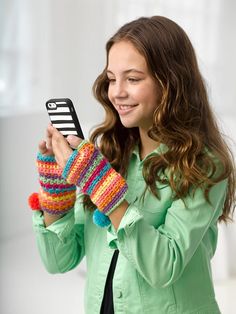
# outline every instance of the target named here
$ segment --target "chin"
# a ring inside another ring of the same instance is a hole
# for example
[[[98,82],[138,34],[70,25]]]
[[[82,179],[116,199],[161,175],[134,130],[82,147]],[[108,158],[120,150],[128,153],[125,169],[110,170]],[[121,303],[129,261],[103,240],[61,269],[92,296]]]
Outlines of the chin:
[[[135,124],[130,123],[121,121],[122,125],[126,128],[133,128],[138,126]]]
[[[131,128],[138,127],[137,123],[136,123],[133,121],[129,121],[128,119],[124,119],[120,118],[121,124],[126,128]]]

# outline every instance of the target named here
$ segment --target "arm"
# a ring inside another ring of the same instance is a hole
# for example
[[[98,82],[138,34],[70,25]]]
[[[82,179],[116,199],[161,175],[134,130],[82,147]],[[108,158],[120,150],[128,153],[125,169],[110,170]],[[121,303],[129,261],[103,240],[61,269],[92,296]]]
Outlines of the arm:
[[[57,215],[57,216],[49,214],[50,213],[44,212],[43,211],[44,221],[45,227],[47,227],[59,219],[63,217],[63,215]]]
[[[39,147],[40,152],[37,157],[37,164],[39,175],[40,188],[39,193],[35,193],[28,199],[32,209],[36,210],[33,216],[33,223],[39,250],[42,260],[47,270],[51,273],[65,272],[73,268],[80,262],[84,255],[84,226],[83,217],[80,217],[79,222],[74,222],[74,207],[76,211],[83,206],[77,201],[75,204],[76,196],[76,187],[67,183],[61,176],[62,169],[56,161],[51,146],[51,138],[48,132],[47,137],[47,146],[45,141],[40,142]],[[72,150],[67,144],[66,149],[63,150],[63,154],[67,153],[70,154]]]
[[[174,201],[169,209],[168,208],[164,224],[160,226],[156,229],[144,220],[139,210],[134,205],[130,205],[121,221],[117,232],[112,231],[112,227],[109,228],[110,239],[108,244],[113,248],[118,248],[125,257],[132,263],[134,267],[145,280],[153,287],[166,287],[176,281],[181,275],[192,258],[210,227],[211,224],[215,224],[221,212],[224,203],[227,186],[226,180],[215,185],[210,192],[210,205],[205,199],[202,190],[197,190],[194,196],[185,198],[186,205],[180,200]]]
[[[46,132],[46,141],[41,141],[39,144],[39,150],[41,154],[47,156],[54,155],[53,148],[53,143],[54,145],[55,147],[55,141],[53,142],[52,133],[50,132],[51,126],[50,124],[49,127]],[[63,217],[63,213],[61,216],[59,213],[56,215],[51,214],[46,211],[43,212],[44,216],[44,223],[46,227],[48,226],[59,219]],[[68,158],[72,151],[70,147],[67,145],[66,145],[65,141],[62,141],[62,145],[60,153],[62,151],[61,155],[60,160],[64,160]],[[80,140],[78,139],[77,143],[76,144],[78,145]]]
[[[123,217],[124,216],[129,205],[127,201],[125,200],[117,207],[116,208],[109,216],[109,218],[111,222],[115,229],[116,230],[117,230]]]
[[[84,212],[82,202],[78,199],[73,210],[51,224],[47,227],[45,227],[44,220],[44,214],[40,211],[35,211],[33,215],[33,227],[35,232],[36,240],[40,255],[45,267],[49,273],[64,273],[74,268],[78,265],[85,255],[84,234]],[[77,219],[75,220],[75,210]]]
[[[115,171],[101,153],[93,145],[74,136],[68,136],[66,141],[59,131],[50,125],[47,127],[47,146],[45,142],[39,146],[41,154],[53,154],[57,163],[63,171],[62,176],[68,184],[77,185],[82,192],[89,195],[92,201],[97,207],[93,217],[95,224],[103,227],[109,225],[111,221],[108,217],[111,215],[112,223],[117,227],[124,213],[128,206],[128,204],[125,200],[125,196],[127,191],[127,184],[120,174]],[[60,216],[54,217],[47,213],[45,215],[45,225],[47,226],[54,221],[60,218]],[[73,154],[71,147],[75,148]],[[116,213],[112,214],[115,210]]]

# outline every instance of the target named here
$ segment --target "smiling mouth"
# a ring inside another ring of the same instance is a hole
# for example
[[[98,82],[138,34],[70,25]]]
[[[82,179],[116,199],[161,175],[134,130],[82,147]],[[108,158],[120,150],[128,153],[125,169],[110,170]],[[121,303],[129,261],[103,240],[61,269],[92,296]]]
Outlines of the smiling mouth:
[[[121,110],[128,110],[133,108],[137,106],[138,105],[117,105],[117,108]]]
[[[137,104],[135,105],[117,105],[116,108],[119,114],[119,115],[123,115],[128,113],[132,111],[134,108],[138,106]]]

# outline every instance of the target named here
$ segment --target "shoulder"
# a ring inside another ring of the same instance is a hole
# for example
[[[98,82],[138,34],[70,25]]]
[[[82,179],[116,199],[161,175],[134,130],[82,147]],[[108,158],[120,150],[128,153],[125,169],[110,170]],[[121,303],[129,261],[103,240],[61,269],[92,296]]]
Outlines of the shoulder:
[[[227,178],[225,176],[224,178],[225,168],[224,163],[222,159],[217,154],[217,153],[207,147],[206,146],[204,150],[205,160],[204,158],[205,164],[202,165],[208,170],[208,176],[215,181],[216,180],[217,182],[222,180]]]

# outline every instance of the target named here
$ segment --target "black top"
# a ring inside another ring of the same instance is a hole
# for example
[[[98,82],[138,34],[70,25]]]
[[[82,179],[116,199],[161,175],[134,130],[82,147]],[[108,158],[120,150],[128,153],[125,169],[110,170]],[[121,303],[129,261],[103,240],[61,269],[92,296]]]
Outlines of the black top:
[[[113,278],[116,265],[118,257],[119,251],[117,250],[116,249],[113,255],[108,273],[105,286],[103,300],[102,302],[100,314],[114,314],[113,296],[112,285]]]

